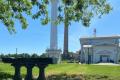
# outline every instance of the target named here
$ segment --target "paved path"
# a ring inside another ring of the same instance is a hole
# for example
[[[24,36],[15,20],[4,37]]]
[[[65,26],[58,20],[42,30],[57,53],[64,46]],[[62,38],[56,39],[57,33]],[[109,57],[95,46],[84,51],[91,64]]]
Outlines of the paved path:
[[[99,63],[97,64],[92,64],[95,65],[109,65],[120,66],[120,64],[108,63]]]

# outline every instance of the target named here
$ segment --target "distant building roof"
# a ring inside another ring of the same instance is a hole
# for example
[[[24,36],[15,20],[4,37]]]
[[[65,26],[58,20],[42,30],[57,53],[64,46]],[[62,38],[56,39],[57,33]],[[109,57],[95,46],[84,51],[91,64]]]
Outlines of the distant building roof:
[[[112,36],[102,36],[90,37],[82,37],[79,39],[97,39],[108,38],[108,39],[111,38],[115,38],[119,39],[120,37],[120,35],[114,35]]]

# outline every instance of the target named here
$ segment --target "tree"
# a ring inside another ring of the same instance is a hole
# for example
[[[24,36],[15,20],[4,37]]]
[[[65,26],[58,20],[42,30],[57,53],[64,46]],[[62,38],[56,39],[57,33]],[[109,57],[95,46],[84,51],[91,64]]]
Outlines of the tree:
[[[63,53],[65,54],[65,59],[68,55],[68,38],[69,26],[73,21],[78,22],[82,22],[83,25],[87,27],[88,25],[89,27],[91,19],[95,16],[99,16],[100,17],[105,14],[108,14],[112,8],[111,8],[110,4],[108,4],[106,0],[62,0],[62,5],[58,6],[60,7],[58,8],[60,13],[59,12],[58,20],[59,18],[58,22],[64,22],[64,49]],[[64,12],[64,16],[63,14]]]
[[[39,58],[39,56],[35,53],[34,52],[31,56],[31,58]]]
[[[65,26],[65,30],[64,32],[66,36],[66,40],[64,41],[66,45],[63,46],[67,49],[64,49],[67,54],[68,52],[68,31],[69,25],[73,22],[80,22],[85,26],[89,26],[90,24],[91,19],[95,16],[99,16],[100,17],[105,14],[108,14],[112,8],[111,7],[109,3],[107,3],[107,0],[59,0],[61,1],[59,6],[58,9],[59,13],[58,18],[56,22],[56,23],[60,24],[58,23],[64,22]],[[48,14],[48,9],[47,7],[51,0],[0,0],[0,19],[4,25],[5,25],[10,32],[15,32],[14,22],[16,19],[20,21],[23,29],[26,29],[27,25],[28,25],[26,19],[24,15],[27,15],[33,18],[33,19],[37,19],[40,18],[43,25],[48,23],[50,20]],[[36,7],[39,8],[37,12],[36,10],[36,14],[33,14],[32,12],[32,8],[33,10],[35,6]]]
[[[40,58],[46,58],[47,57],[46,53],[42,53],[40,56]]]
[[[60,19],[57,21],[62,22],[63,22],[67,24],[66,26],[68,26],[72,23],[70,22],[76,21],[74,22],[79,22],[81,21],[84,26],[89,26],[91,20],[94,16],[98,16],[100,17],[105,14],[108,14],[112,8],[111,7],[109,3],[108,4],[106,0],[62,0],[62,3],[60,5],[58,9],[59,11],[58,19]],[[64,12],[64,16],[63,14]]]
[[[44,24],[48,23],[48,15],[47,6],[49,2],[48,0],[0,0],[0,20],[6,27],[10,33],[16,32],[15,31],[15,26],[14,28],[15,20],[19,20],[22,25],[22,28],[25,29],[26,29],[28,25],[26,19],[25,15],[32,17],[34,19],[39,18],[40,16],[42,24]],[[35,6],[36,7],[37,5],[38,11],[37,10],[35,14],[32,13],[32,8],[33,10]]]
[[[25,15],[27,15],[33,18],[33,19],[37,19],[40,18],[41,22],[43,25],[48,23],[50,20],[48,14],[48,7],[51,0],[0,0],[0,18],[1,22],[5,25],[10,32],[15,32],[15,28],[14,26],[15,20],[19,20],[22,25],[22,28],[25,29],[26,29],[28,25],[26,19]],[[69,26],[70,23],[74,21],[77,22],[81,21],[83,25],[88,26],[89,26],[91,18],[92,18],[97,15],[100,17],[104,14],[108,14],[111,9],[111,6],[108,4],[106,0],[60,0],[60,4],[58,8],[59,13],[57,21],[57,23],[63,22],[67,25],[65,26]],[[33,13],[33,10],[36,6],[38,9],[39,10]]]

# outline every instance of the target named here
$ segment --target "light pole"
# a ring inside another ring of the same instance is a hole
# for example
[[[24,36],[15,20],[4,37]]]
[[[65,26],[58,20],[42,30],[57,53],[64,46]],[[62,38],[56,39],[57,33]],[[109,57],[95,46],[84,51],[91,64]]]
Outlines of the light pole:
[[[16,59],[18,56],[17,57],[18,54],[18,49],[16,47]]]

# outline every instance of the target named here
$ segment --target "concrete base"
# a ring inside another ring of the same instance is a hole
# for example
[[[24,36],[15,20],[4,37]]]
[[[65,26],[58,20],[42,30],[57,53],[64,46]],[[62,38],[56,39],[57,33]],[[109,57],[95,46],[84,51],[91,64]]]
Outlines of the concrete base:
[[[59,49],[57,50],[47,49],[46,52],[46,56],[50,58],[53,58],[53,63],[55,63],[56,64],[61,62],[61,52],[63,52]]]

